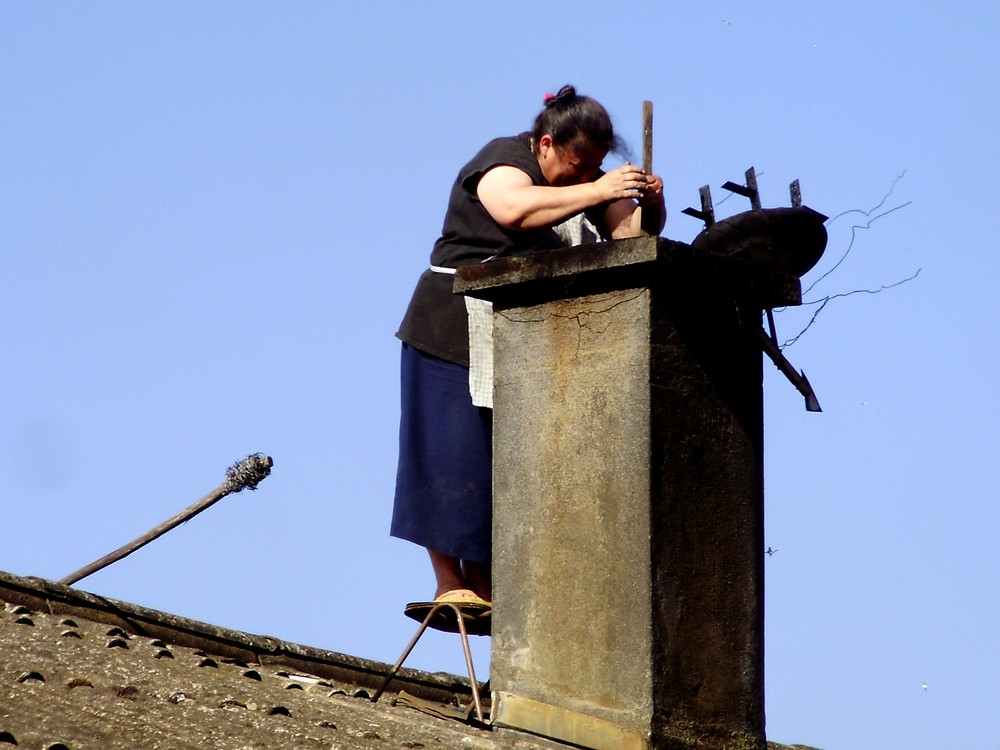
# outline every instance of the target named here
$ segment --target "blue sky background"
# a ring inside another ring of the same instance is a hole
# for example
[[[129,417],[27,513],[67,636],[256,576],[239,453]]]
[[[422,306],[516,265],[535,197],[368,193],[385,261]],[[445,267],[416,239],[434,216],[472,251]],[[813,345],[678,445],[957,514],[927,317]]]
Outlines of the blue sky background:
[[[765,364],[767,544],[778,552],[767,558],[767,711],[769,739],[837,749],[1000,750],[1000,554],[997,497],[997,243],[999,6],[993,3],[839,2],[562,3],[104,2],[51,3],[6,1],[0,16],[0,570],[58,579],[170,517],[223,482],[226,466],[254,451],[274,456],[274,472],[255,493],[235,495],[127,559],[81,582],[86,590],[230,627],[392,663],[413,631],[401,605],[432,593],[424,551],[387,536],[396,458],[398,347],[394,332],[437,233],[454,173],[488,138],[527,130],[546,93],[569,81],[607,105],[625,139],[641,153],[641,103],[656,105],[654,167],[667,181],[668,238],[691,241],[700,223],[679,213],[710,183],[721,216],[747,207],[718,187],[756,166],[765,205],[788,205],[787,183],[799,177],[807,204],[832,217],[828,255],[806,278],[807,300],[904,283],[881,293],[833,298],[786,356],[807,372],[825,411],[812,415],[777,370]],[[463,673],[458,643],[435,633],[421,641],[409,666]],[[787,339],[802,330],[818,305],[779,313],[778,332]],[[479,639],[476,659],[484,673],[489,641]]]

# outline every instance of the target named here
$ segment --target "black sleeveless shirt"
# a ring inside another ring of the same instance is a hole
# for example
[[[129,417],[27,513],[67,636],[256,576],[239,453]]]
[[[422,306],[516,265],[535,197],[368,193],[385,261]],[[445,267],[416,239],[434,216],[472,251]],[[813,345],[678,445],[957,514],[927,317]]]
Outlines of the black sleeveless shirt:
[[[536,157],[532,151],[529,133],[518,136],[494,139],[476,154],[460,171],[452,188],[440,238],[435,243],[429,261],[434,266],[457,268],[497,256],[558,248],[563,246],[559,236],[550,228],[522,231],[505,228],[494,221],[477,196],[478,181],[491,168],[502,165],[512,166],[527,174],[534,185],[547,185]],[[431,355],[467,367],[469,363],[467,320],[464,297],[451,292],[455,276],[427,270],[421,275],[397,335],[403,341]],[[587,211],[588,216],[606,237],[603,221],[603,205]]]

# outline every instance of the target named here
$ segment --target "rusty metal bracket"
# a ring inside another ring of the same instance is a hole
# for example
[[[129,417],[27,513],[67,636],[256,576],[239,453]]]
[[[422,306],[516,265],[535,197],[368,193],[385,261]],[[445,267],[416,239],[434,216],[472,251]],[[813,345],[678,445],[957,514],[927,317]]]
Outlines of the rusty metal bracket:
[[[793,365],[784,356],[777,342],[772,309],[766,310],[770,334],[766,332],[761,328],[754,325],[751,327],[759,342],[763,351],[804,397],[806,410],[810,412],[822,412],[818,399],[811,385],[805,375],[804,371],[797,371]]]
[[[752,210],[757,211],[763,210],[759,194],[758,186],[754,167],[751,166],[745,173],[746,184],[742,186],[731,181],[727,181],[722,187],[731,192],[741,195],[750,199]]]
[[[705,185],[700,188],[701,211],[690,207],[682,209],[682,213],[704,221],[706,227],[710,226],[715,223],[715,214],[709,185]]]

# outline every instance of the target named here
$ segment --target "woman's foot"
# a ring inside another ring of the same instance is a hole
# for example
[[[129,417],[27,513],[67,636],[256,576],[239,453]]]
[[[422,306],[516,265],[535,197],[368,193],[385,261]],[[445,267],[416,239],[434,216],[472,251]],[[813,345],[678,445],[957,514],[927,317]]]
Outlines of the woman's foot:
[[[435,599],[454,592],[469,592],[472,596],[488,603],[492,600],[492,593],[489,567],[478,563],[472,563],[432,550],[428,550],[436,581]]]
[[[469,604],[490,607],[491,603],[480,596],[470,589],[464,588],[447,591],[435,597],[435,603]]]

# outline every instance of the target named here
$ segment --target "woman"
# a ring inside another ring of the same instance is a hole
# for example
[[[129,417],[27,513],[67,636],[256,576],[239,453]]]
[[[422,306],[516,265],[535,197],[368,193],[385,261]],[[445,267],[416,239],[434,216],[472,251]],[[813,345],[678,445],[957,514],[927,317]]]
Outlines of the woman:
[[[530,133],[490,141],[460,172],[452,189],[442,231],[431,253],[431,267],[422,274],[397,335],[403,341],[400,452],[391,534],[427,547],[436,579],[435,600],[487,606],[492,598],[490,567],[492,481],[491,476],[491,410],[474,405],[469,392],[469,336],[465,299],[452,293],[454,269],[496,256],[558,248],[564,245],[553,227],[583,212],[606,240],[660,233],[665,220],[662,179],[628,163],[605,174],[599,169],[607,153],[618,145],[608,114],[601,104],[565,85],[554,97],[550,94]]]

